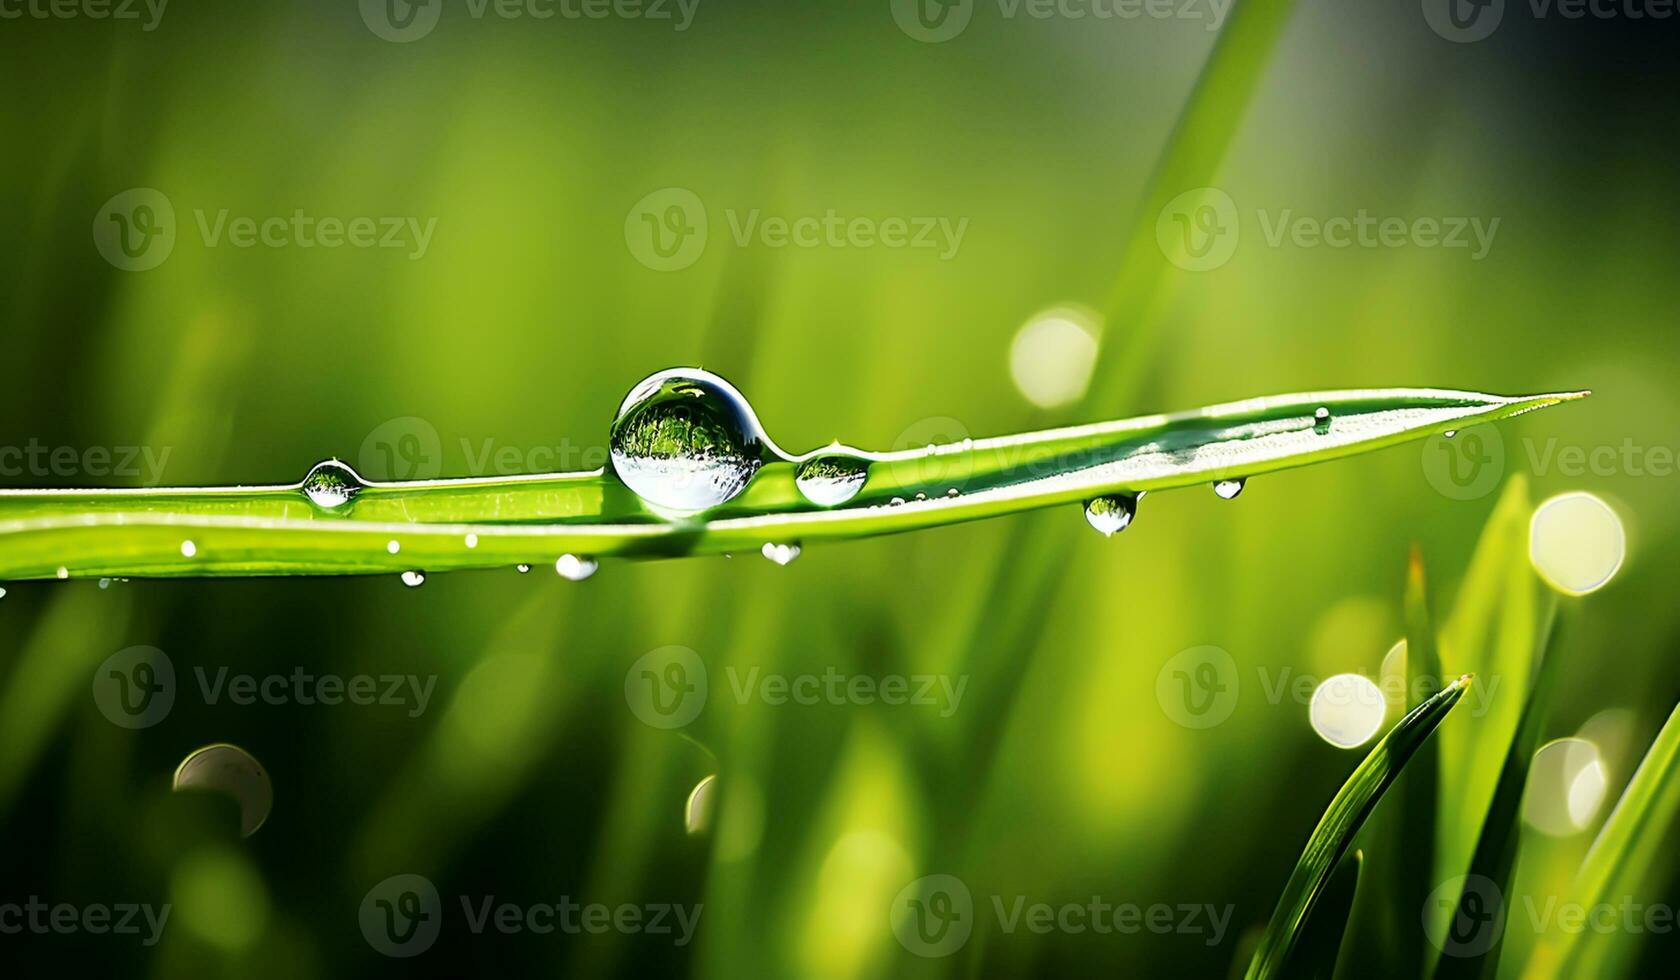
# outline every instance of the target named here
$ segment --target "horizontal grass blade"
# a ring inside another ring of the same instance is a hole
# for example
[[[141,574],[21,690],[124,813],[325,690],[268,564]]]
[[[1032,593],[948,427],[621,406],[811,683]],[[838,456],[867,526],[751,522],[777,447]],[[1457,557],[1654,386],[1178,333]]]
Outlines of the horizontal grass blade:
[[[1470,685],[1471,676],[1460,677],[1406,715],[1384,736],[1354,771],[1330,803],[1307,844],[1285,887],[1249,968],[1247,980],[1290,976],[1289,963],[1314,911],[1327,888],[1333,872],[1372,810],[1415,752],[1427,740]]]
[[[659,515],[608,472],[368,484],[348,504],[329,511],[311,505],[297,485],[187,489],[0,491],[0,580],[85,576],[169,576],[374,573],[416,569],[442,570],[548,562],[565,553],[599,556],[668,557],[753,550],[769,542],[809,542],[883,535],[998,516],[1116,493],[1171,489],[1251,476],[1349,456],[1583,397],[1584,392],[1512,397],[1433,389],[1388,389],[1310,393],[1262,398],[1196,410],[892,453],[870,453],[868,477],[857,496],[841,507],[825,508],[807,501],[794,485],[797,461],[767,463],[738,498],[696,516]]]

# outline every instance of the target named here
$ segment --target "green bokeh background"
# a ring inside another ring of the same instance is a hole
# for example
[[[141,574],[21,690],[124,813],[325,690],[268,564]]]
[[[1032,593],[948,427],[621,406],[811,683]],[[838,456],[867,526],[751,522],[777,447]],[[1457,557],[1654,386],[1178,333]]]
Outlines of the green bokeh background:
[[[436,432],[440,473],[465,476],[488,447],[512,447],[520,468],[599,466],[613,409],[637,379],[669,365],[704,365],[744,390],[778,443],[798,452],[832,440],[887,449],[918,424],[988,435],[1312,388],[1427,384],[1508,393],[1594,388],[1593,399],[1502,424],[1505,475],[1527,471],[1536,497],[1585,488],[1613,503],[1628,530],[1628,563],[1609,589],[1577,603],[1555,736],[1609,707],[1631,710],[1633,747],[1608,761],[1614,793],[1680,691],[1672,572],[1680,475],[1562,471],[1547,447],[1680,448],[1672,23],[1539,20],[1515,4],[1491,38],[1459,45],[1431,33],[1416,4],[1300,2],[1234,106],[1211,182],[1238,204],[1241,239],[1229,263],[1195,274],[1166,264],[1152,239],[1164,154],[1221,35],[1202,20],[1011,18],[983,2],[958,38],[923,44],[897,28],[888,3],[701,2],[688,30],[644,19],[477,19],[450,2],[430,36],[402,45],[375,36],[351,0],[258,5],[175,1],[152,32],[130,21],[0,20],[0,250],[1,444],[166,449],[165,484],[289,482],[330,454],[366,465],[370,433]],[[27,976],[70,965],[145,976],[359,976],[485,972],[732,977],[1226,975],[1263,922],[1322,807],[1359,758],[1316,738],[1301,704],[1245,694],[1228,722],[1204,731],[1177,726],[1155,701],[1156,672],[1180,649],[1211,643],[1232,653],[1243,675],[1373,673],[1399,633],[1407,548],[1419,544],[1445,608],[1497,493],[1459,501],[1436,491],[1418,446],[1256,480],[1235,504],[1195,491],[1150,496],[1132,529],[1105,541],[1069,509],[808,551],[787,569],[752,557],[607,565],[580,586],[544,570],[436,575],[419,590],[381,579],[14,584],[0,603],[0,901],[173,902],[172,921],[155,948],[116,936],[0,935],[0,956]],[[901,887],[930,872],[959,875],[977,898],[1233,905],[1226,937],[1007,933],[983,924],[958,956],[924,961],[893,939],[887,910]],[[470,935],[460,895],[518,902],[703,903],[701,931],[686,948],[644,935]],[[1011,381],[1009,344],[1034,313],[1066,303],[1107,311],[1092,398],[1064,409],[1035,409]],[[204,704],[191,672],[435,675],[429,709]],[[921,706],[739,704],[728,671],[963,675],[969,692],[951,718]],[[1501,220],[1491,250],[1269,246],[1256,213],[1471,217]],[[428,251],[208,246],[192,213],[284,216],[436,218]],[[728,220],[750,212],[968,220],[958,251],[739,245]],[[273,817],[247,842],[215,806],[168,792],[172,768],[193,748],[222,740],[248,748],[273,774]],[[384,960],[362,938],[356,910],[379,880],[422,873],[444,894],[444,935],[419,960]],[[649,728],[627,708],[624,675],[638,656],[670,643],[697,650],[712,678],[706,710],[681,735]],[[99,662],[135,643],[167,650],[182,681],[174,712],[140,732],[107,723],[88,693]],[[90,232],[104,201],[134,186],[159,189],[177,210],[177,246],[157,269],[122,272],[101,259]],[[626,247],[626,213],[667,186],[692,190],[711,221],[705,253],[688,269],[652,271]],[[684,830],[684,798],[716,772],[720,807],[709,833]],[[101,485],[111,478],[76,470],[4,476],[5,487]],[[1571,868],[1592,836],[1528,848],[1533,868]],[[1648,901],[1675,899],[1673,854],[1652,870]]]

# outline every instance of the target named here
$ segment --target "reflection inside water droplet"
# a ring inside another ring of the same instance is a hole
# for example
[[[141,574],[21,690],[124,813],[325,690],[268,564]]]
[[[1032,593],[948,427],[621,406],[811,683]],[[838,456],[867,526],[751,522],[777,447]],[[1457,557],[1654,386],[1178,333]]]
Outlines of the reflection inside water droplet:
[[[637,385],[625,399],[610,430],[610,454],[614,471],[637,495],[654,506],[681,513],[696,512],[720,505],[739,494],[766,460],[777,455],[745,397],[724,379],[700,369],[675,369],[657,373]]]
[[[1116,494],[1097,497],[1087,501],[1084,507],[1085,518],[1091,527],[1108,537],[1126,528],[1135,516],[1137,496],[1129,494]]]
[[[348,466],[335,458],[318,463],[310,470],[301,485],[302,492],[316,506],[330,510],[343,506],[362,490],[366,483]]]
[[[1229,500],[1237,497],[1243,491],[1247,479],[1241,478],[1216,481],[1213,485],[1214,492],[1223,499]]]
[[[787,565],[797,558],[801,552],[801,547],[795,543],[782,544],[767,542],[761,547],[761,555],[779,565]]]
[[[248,837],[263,825],[272,810],[273,792],[269,775],[257,760],[244,750],[231,744],[214,744],[200,749],[188,755],[175,772],[172,785],[175,791],[207,791],[225,796],[239,806],[241,836]]]
[[[572,581],[582,581],[592,576],[598,570],[598,562],[591,558],[568,554],[563,554],[556,560],[556,571],[562,577]]]
[[[412,588],[423,585],[426,579],[423,572],[416,570],[411,570],[401,573],[401,580],[405,586]]]
[[[799,464],[795,479],[796,486],[807,499],[820,506],[837,506],[855,497],[865,483],[868,473],[868,462],[860,457],[839,453],[826,453]]]

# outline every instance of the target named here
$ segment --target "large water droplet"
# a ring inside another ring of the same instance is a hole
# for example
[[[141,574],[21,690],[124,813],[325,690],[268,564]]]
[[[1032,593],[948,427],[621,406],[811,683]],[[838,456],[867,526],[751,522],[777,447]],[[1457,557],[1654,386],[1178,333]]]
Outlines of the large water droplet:
[[[801,549],[800,545],[793,543],[782,544],[767,542],[761,547],[761,554],[766,558],[782,566],[788,565],[800,555]]]
[[[412,588],[422,586],[426,580],[423,572],[416,570],[405,571],[401,575],[401,580],[405,586]]]
[[[309,471],[302,484],[302,491],[311,502],[321,508],[331,510],[347,504],[364,488],[365,483],[350,467],[335,458],[318,463]]]
[[[1242,491],[1246,483],[1246,478],[1218,480],[1213,485],[1214,492],[1223,499],[1229,500],[1237,497]]]
[[[774,449],[743,395],[721,377],[699,369],[675,369],[653,375],[636,386],[625,399],[610,430],[610,452],[614,471],[636,494],[654,506],[681,513],[691,513],[721,505],[741,492]]]
[[[800,465],[795,478],[796,486],[807,499],[818,505],[830,507],[844,503],[856,496],[866,481],[868,473],[868,462],[860,457],[837,453],[828,453],[810,459]]]
[[[598,570],[598,561],[588,557],[582,557],[571,554],[563,554],[556,560],[556,570],[559,575],[571,581],[582,581],[592,576]]]
[[[1132,520],[1136,511],[1136,497],[1129,494],[1117,494],[1097,497],[1085,502],[1085,518],[1092,527],[1106,536],[1110,536],[1126,528]]]
[[[272,783],[264,767],[246,751],[236,746],[224,743],[207,746],[193,752],[178,766],[173,779],[173,791],[206,791],[224,796],[238,805],[240,812],[240,827],[242,836],[249,837],[259,829],[269,816],[273,801]]]

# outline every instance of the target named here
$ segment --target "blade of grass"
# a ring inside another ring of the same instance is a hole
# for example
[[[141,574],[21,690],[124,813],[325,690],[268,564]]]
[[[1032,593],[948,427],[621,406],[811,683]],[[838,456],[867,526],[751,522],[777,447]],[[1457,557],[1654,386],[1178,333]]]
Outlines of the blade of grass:
[[[1401,920],[1395,934],[1404,938],[1416,922],[1416,910],[1422,908],[1431,889],[1437,846],[1439,782],[1439,745],[1432,740],[1420,746],[1399,785],[1401,821],[1398,842],[1405,859],[1399,863],[1390,912]],[[1407,709],[1414,710],[1442,686],[1442,674],[1422,555],[1415,543],[1409,555],[1403,604],[1406,640]],[[1398,976],[1423,976],[1425,952],[1423,943],[1402,941],[1392,951]]]
[[[1590,910],[1619,896],[1636,894],[1651,871],[1680,810],[1680,707],[1674,708],[1590,848],[1572,884],[1570,905]],[[1604,956],[1609,937],[1583,929],[1571,931],[1553,930],[1541,938],[1522,975],[1527,980],[1599,976],[1597,960]]]
[[[1313,912],[1325,892],[1334,869],[1380,799],[1419,748],[1461,698],[1473,679],[1461,676],[1404,717],[1370,752],[1336,794],[1313,832],[1280,897],[1247,973],[1248,980],[1287,976],[1288,965]]]
[[[1538,656],[1538,670],[1527,696],[1516,733],[1512,740],[1469,867],[1469,877],[1448,922],[1475,915],[1470,903],[1486,898],[1474,883],[1491,882],[1497,895],[1508,897],[1521,839],[1521,803],[1532,759],[1540,744],[1561,669],[1562,657],[1558,652],[1555,596],[1549,605]],[[1435,971],[1436,980],[1468,980],[1496,975],[1502,946],[1495,944],[1460,956],[1442,956]],[[1507,904],[1501,901],[1493,913],[1503,919],[1507,913]],[[1482,922],[1477,929],[1498,929],[1493,923]]]
[[[1294,953],[1284,967],[1286,976],[1306,978],[1310,980],[1329,980],[1334,976],[1338,958],[1357,894],[1364,858],[1362,850],[1355,850],[1340,861],[1327,884],[1314,913],[1305,925]]]
[[[1079,501],[1103,494],[1169,489],[1250,476],[1366,452],[1472,424],[1506,418],[1583,396],[1584,392],[1512,397],[1433,389],[1383,389],[1274,396],[1194,410],[895,453],[872,454],[867,480],[855,499],[832,510],[808,502],[795,487],[795,461],[766,464],[738,499],[700,515],[678,519],[658,515],[607,472],[368,484],[336,510],[316,509],[297,485],[163,490],[0,491],[0,578],[375,573],[419,568],[441,570],[551,561],[562,554],[668,557],[749,550],[770,542],[837,540],[904,532]],[[1330,411],[1328,425],[1314,414],[1321,408]]]

